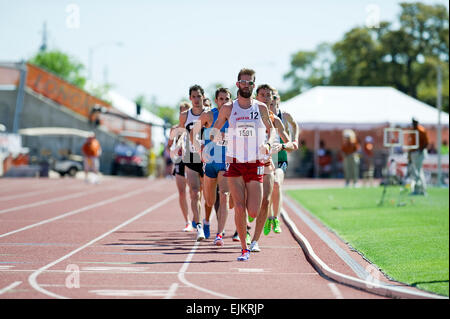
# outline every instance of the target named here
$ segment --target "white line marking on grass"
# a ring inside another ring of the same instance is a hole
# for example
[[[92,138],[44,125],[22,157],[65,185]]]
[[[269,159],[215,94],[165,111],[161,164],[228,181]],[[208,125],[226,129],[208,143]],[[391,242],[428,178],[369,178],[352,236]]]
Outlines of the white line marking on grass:
[[[67,298],[51,292],[44,289],[37,283],[37,277],[43,272],[64,260],[102,239],[123,227],[133,222],[149,213],[158,208],[159,208],[179,196],[177,194],[173,194],[163,200],[157,204],[153,205],[145,210],[107,232],[103,234],[92,240],[86,244],[76,249],[62,257],[42,267],[36,271],[31,274],[28,279],[31,286],[36,290],[44,294],[54,298],[67,299]]]
[[[21,281],[17,281],[13,283],[6,287],[2,289],[0,289],[0,295],[1,295],[8,291],[8,290],[12,290],[13,289],[22,283]]]

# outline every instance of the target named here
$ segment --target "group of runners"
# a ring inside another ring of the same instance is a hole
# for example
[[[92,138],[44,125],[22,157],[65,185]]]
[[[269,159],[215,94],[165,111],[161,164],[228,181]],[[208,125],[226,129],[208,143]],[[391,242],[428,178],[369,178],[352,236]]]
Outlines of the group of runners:
[[[276,89],[266,83],[256,87],[256,99],[253,94],[256,86],[254,70],[245,68],[240,70],[237,79],[237,98],[233,100],[229,88],[218,88],[215,93],[215,107],[211,107],[211,102],[205,95],[203,88],[197,84],[189,88],[189,99],[191,103],[180,103],[179,123],[171,129],[169,142],[179,196],[179,203],[186,225],[183,231],[197,231],[196,240],[200,241],[210,237],[210,216],[214,206],[217,219],[217,229],[214,244],[222,247],[226,221],[230,210],[234,209],[234,216],[236,231],[232,239],[240,241],[242,251],[237,261],[248,261],[251,252],[260,252],[260,248],[258,242],[262,233],[268,235],[271,230],[276,233],[281,232],[278,216],[282,205],[282,193],[281,189],[287,168],[287,152],[297,150],[299,129],[291,115],[279,109],[280,97]],[[190,202],[193,218],[189,219],[186,186],[188,186]],[[248,233],[254,220],[255,221],[253,238]],[[204,218],[202,218],[202,196],[204,200]]]

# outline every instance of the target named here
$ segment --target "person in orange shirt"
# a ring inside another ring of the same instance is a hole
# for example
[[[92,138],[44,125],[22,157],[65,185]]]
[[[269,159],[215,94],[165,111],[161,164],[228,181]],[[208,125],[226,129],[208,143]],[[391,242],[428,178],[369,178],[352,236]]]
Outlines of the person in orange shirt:
[[[416,195],[426,195],[426,181],[423,169],[423,162],[427,154],[428,138],[426,129],[413,117],[412,122],[413,130],[418,130],[418,148],[410,150],[408,155],[409,159],[409,171],[411,175],[412,182],[411,183],[411,194]]]
[[[84,156],[84,162],[85,182],[89,182],[89,171],[92,171],[94,173],[94,177],[92,181],[97,184],[99,183],[99,158],[102,152],[101,146],[99,142],[96,138],[95,134],[88,137],[82,147],[82,152]]]
[[[349,129],[345,129],[343,133],[344,140],[341,149],[342,154],[343,158],[344,169],[345,185],[349,186],[350,181],[352,181],[354,187],[357,184],[359,176],[359,161],[360,163],[359,154],[360,147],[357,141],[355,132]]]

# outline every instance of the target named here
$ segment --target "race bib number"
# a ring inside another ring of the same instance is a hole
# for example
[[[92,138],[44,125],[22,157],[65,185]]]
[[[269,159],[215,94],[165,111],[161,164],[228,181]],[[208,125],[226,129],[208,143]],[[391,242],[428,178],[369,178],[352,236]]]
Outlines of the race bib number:
[[[221,146],[227,146],[227,141],[225,140],[220,140],[222,141],[218,141],[216,144],[216,145]]]
[[[240,137],[247,138],[252,137],[256,137],[255,123],[251,122],[242,122],[237,124],[237,136]]]

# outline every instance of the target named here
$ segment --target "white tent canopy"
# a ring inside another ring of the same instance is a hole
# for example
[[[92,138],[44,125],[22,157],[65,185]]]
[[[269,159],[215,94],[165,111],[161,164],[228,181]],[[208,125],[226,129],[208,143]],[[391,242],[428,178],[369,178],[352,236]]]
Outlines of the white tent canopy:
[[[290,113],[303,129],[362,128],[369,128],[384,125],[398,125],[403,126],[410,125],[413,117],[417,119],[422,125],[438,125],[438,110],[391,87],[351,87],[317,86],[281,104],[280,108],[284,111]],[[441,125],[449,126],[449,115],[441,111]]]

